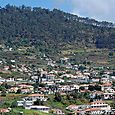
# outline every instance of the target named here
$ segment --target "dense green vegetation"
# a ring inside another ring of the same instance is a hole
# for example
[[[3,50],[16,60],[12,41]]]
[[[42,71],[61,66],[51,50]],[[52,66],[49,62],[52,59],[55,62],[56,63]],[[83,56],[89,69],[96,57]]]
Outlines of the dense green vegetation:
[[[53,53],[59,52],[61,48],[62,49],[70,49],[78,47],[95,47],[95,46],[99,48],[115,48],[115,30],[112,23],[104,22],[99,22],[92,19],[85,18],[81,18],[77,16],[67,13],[63,12],[59,10],[55,9],[52,11],[47,10],[49,9],[45,9],[34,7],[36,8],[26,7],[25,6],[17,7],[8,5],[4,8],[0,8],[0,42],[5,44],[10,47],[14,47],[16,48],[20,46],[34,46],[40,50],[38,51]]]

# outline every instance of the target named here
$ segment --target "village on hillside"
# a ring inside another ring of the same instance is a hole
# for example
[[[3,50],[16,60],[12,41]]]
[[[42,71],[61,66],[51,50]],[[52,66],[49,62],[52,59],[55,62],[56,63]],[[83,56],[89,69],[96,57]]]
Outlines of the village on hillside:
[[[115,6],[115,0],[0,0],[0,115],[115,115],[115,17],[115,12],[114,14]]]
[[[13,59],[9,61],[5,60],[5,59],[0,61],[0,113],[9,114],[17,112],[23,115],[23,111],[25,110],[29,110],[40,111],[47,114],[56,115],[67,115],[65,114],[72,115],[114,115],[115,113],[115,74],[114,70],[110,70],[109,67],[91,67],[84,64],[82,64],[74,65],[69,62],[69,58],[60,58],[60,62],[58,63],[44,56],[44,59],[47,60],[47,68],[40,68],[36,67],[36,65],[17,64],[17,62]],[[36,113],[36,115],[40,115],[38,114]]]

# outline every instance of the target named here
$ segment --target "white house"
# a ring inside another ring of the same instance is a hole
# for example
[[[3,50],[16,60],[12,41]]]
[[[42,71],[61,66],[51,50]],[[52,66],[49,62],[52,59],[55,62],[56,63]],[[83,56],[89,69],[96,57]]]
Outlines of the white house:
[[[86,114],[91,115],[103,115],[104,113],[104,111],[99,108],[89,108],[84,111],[84,115]]]
[[[60,109],[53,109],[53,113],[57,115],[64,115],[63,111]]]
[[[111,89],[112,85],[112,83],[108,82],[101,85],[101,90],[103,91],[107,89]]]
[[[42,101],[47,101],[47,97],[43,94],[29,94],[31,95],[27,95],[29,96],[25,98],[31,100],[33,101],[36,101],[38,99]]]
[[[104,93],[103,95],[105,100],[112,99],[114,99],[115,97],[115,93]]]
[[[89,83],[90,79],[89,81],[89,76],[81,74],[80,72],[79,74],[75,76],[72,80],[73,82],[82,83]]]
[[[107,112],[111,111],[111,109],[110,105],[106,104],[105,102],[101,100],[96,100],[98,101],[91,102],[90,107],[91,108],[97,108],[103,110]]]
[[[16,80],[13,78],[8,78],[7,77],[6,82],[14,82]]]
[[[1,83],[6,81],[5,80],[5,79],[1,77],[0,76],[0,81]]]
[[[25,107],[25,109],[27,109],[31,106],[33,105],[33,101],[25,100],[21,100],[23,101],[17,101],[17,106],[21,107]]]
[[[76,111],[79,112],[80,115],[87,115],[85,114],[92,115],[104,115],[111,112],[111,108],[110,105],[106,104],[105,102],[101,100],[96,100],[98,101],[91,102],[89,108],[84,109],[80,111]],[[82,113],[84,114],[81,114]],[[77,115],[77,114],[76,113],[76,115]]]
[[[50,107],[44,106],[39,106],[33,105],[35,106],[30,106],[28,109],[36,110],[41,111],[47,113],[49,113],[50,109]]]

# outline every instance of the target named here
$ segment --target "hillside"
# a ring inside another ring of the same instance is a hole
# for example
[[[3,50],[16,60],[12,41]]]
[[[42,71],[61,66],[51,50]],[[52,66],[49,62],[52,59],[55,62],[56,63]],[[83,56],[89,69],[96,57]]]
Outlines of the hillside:
[[[2,8],[0,8],[0,44],[4,44],[8,47],[13,47],[17,48],[21,46],[34,46],[40,50],[38,51],[45,52],[56,53],[63,49],[73,48],[71,49],[73,49],[77,47],[86,47],[90,48],[94,47],[99,48],[106,48],[111,49],[115,48],[115,31],[114,26],[112,23],[104,22],[99,22],[93,19],[83,18],[55,9],[51,11],[47,9],[26,7],[24,6],[18,7],[7,5],[6,7]]]

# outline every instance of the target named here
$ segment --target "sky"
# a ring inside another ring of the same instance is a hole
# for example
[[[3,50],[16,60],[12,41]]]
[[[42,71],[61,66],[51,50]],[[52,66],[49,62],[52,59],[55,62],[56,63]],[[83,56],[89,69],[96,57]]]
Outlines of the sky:
[[[92,18],[96,19],[100,21],[105,21],[114,22],[115,24],[115,12],[114,14],[115,8],[115,0],[0,0],[0,6],[2,6],[2,7],[8,4],[19,6],[23,5],[35,7],[40,7],[49,9],[53,10],[52,9],[56,8],[64,11],[67,12],[78,15],[79,16]]]

